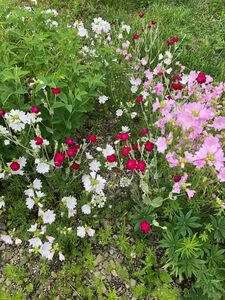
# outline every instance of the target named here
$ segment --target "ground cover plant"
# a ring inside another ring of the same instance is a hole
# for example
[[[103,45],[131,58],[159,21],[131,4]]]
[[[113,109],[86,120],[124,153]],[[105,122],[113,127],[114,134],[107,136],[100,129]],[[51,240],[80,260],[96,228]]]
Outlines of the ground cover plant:
[[[219,11],[220,3],[212,2],[208,5],[218,20],[215,46],[208,61],[202,48],[193,49],[205,60],[197,59],[191,64],[193,57],[190,53],[193,42],[189,30],[183,34],[182,30],[175,33],[173,25],[164,32],[162,28],[174,6],[174,1],[166,5],[163,1],[152,5],[150,1],[130,2],[131,17],[123,16],[124,3],[120,2],[113,8],[113,3],[83,1],[62,3],[30,2],[15,1],[17,7],[8,1],[2,1],[0,34],[3,42],[0,49],[1,53],[0,88],[1,92],[0,113],[0,168],[1,190],[0,201],[1,243],[1,299],[223,299],[225,295],[224,243],[225,239],[224,199],[225,189],[225,116],[224,101],[225,84],[223,80],[222,39],[223,13]],[[191,8],[187,6],[183,18],[189,16]],[[181,2],[176,12],[180,13],[185,4]],[[164,8],[160,17],[157,12],[159,7]],[[214,66],[210,63],[213,59],[218,63]],[[181,22],[181,17],[174,22]]]

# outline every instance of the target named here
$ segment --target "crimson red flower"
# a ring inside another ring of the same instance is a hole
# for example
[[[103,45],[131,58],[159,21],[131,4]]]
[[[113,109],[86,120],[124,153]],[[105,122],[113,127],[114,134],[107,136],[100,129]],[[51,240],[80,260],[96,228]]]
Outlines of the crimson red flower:
[[[197,77],[196,79],[199,84],[205,83],[206,81],[206,75],[202,72],[200,72]]]
[[[142,13],[139,13],[139,17],[142,18],[144,17],[144,12],[140,12]]]
[[[179,175],[177,174],[173,176],[173,181],[176,183],[180,181],[182,177]]]
[[[164,74],[164,72],[158,72],[157,75],[159,76],[163,76]]]
[[[145,162],[143,160],[139,160],[141,161],[138,161],[137,168],[139,171],[144,172],[147,166]]]
[[[152,26],[150,25],[146,26],[150,29]]]
[[[141,31],[144,32],[145,32],[145,29],[142,27]]]
[[[158,22],[153,20],[151,23],[152,25],[156,25],[157,23]]]
[[[30,110],[31,112],[36,114],[40,112],[38,111],[40,111],[38,106],[32,106]]]
[[[154,144],[152,142],[148,141],[147,141],[145,145],[145,150],[150,152],[151,151],[154,149]]]
[[[54,157],[54,164],[56,167],[60,167],[63,163],[65,159],[65,157],[64,153],[60,152],[57,152]]]
[[[116,161],[116,159],[117,159],[115,154],[112,154],[106,157],[106,158],[109,163],[112,163]]]
[[[121,153],[122,153],[123,156],[127,156],[130,152],[131,151],[131,147],[127,146],[123,148]]]
[[[96,136],[97,135],[91,134],[89,136],[88,134],[88,138],[87,136],[89,142],[93,143],[96,142],[97,139]]]
[[[69,148],[66,152],[66,153],[68,157],[72,157],[76,154],[76,150],[73,148]]]
[[[42,145],[43,143],[44,142],[42,137],[35,137],[34,141],[35,139],[35,144],[38,145]]]
[[[182,84],[176,83],[172,83],[172,86],[173,90],[181,90],[185,87],[181,85]]]
[[[146,234],[150,233],[151,229],[151,225],[148,221],[144,220],[140,222],[140,231],[145,234]]]
[[[148,134],[149,133],[149,129],[147,128],[144,129],[140,131],[142,132],[140,133],[142,136]]]
[[[52,94],[56,95],[61,93],[61,89],[56,87],[57,88],[52,88],[51,90]]]
[[[4,109],[0,109],[0,117],[3,117],[5,114],[6,113]]]
[[[136,160],[132,159],[130,159],[128,161],[127,160],[126,169],[132,171],[136,169],[137,168],[137,164]]]
[[[134,34],[133,37],[134,40],[138,40],[139,39],[139,35],[138,34]]]
[[[76,153],[77,151],[80,147],[80,146],[76,144],[71,148],[73,148]]]
[[[8,166],[10,167],[12,171],[18,171],[20,168],[20,164],[17,162],[13,162]]]
[[[181,81],[182,80],[181,76],[177,75],[174,75],[173,78],[174,80],[178,80]]]
[[[137,144],[138,145],[132,145],[132,150],[138,150],[142,147],[141,146]]]
[[[178,42],[179,41],[179,37],[176,36],[171,39],[166,42],[168,43],[166,44],[171,45]]]
[[[65,141],[68,146],[70,146],[74,145],[74,139],[72,138],[66,138]]]
[[[143,96],[141,95],[136,98],[136,103],[139,103],[143,101]]]
[[[176,43],[179,41],[179,37],[176,36],[172,38],[172,40],[175,44]]]
[[[79,169],[80,165],[75,162],[73,162],[73,164],[71,166],[72,170],[74,170],[74,171]]]
[[[124,141],[128,140],[130,136],[129,135],[128,133],[122,133],[118,134],[114,137],[123,141]]]

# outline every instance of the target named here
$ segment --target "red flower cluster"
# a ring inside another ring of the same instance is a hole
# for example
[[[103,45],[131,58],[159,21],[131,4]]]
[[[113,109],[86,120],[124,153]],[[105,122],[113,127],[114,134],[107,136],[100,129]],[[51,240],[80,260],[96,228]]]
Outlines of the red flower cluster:
[[[121,133],[116,135],[115,138],[117,139],[121,139],[119,140],[125,141],[129,139],[130,135],[129,134],[125,132],[126,133]]]
[[[64,153],[61,152],[57,152],[54,157],[54,163],[55,167],[61,167],[65,159],[65,157]]]
[[[178,83],[172,83],[172,89],[175,90],[181,90],[185,87],[184,86]]]
[[[170,45],[171,45],[178,42],[179,40],[180,39],[176,36],[177,37],[174,37],[167,41],[167,44]]]

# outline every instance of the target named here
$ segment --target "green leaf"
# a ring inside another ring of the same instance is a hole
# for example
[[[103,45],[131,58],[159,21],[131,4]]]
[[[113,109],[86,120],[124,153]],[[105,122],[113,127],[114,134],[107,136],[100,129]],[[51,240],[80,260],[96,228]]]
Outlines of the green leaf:
[[[153,207],[155,207],[156,208],[161,206],[163,202],[164,201],[162,197],[158,197],[154,198],[153,200],[151,200],[149,204]]]
[[[65,107],[65,104],[62,102],[55,102],[52,107],[52,108],[56,108]]]

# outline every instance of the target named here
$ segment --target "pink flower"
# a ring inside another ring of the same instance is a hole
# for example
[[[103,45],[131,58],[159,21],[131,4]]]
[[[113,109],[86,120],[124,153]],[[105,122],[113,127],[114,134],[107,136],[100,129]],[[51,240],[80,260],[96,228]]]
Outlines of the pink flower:
[[[178,161],[177,156],[175,152],[171,152],[173,153],[167,153],[166,158],[169,164],[170,168],[174,168],[178,166],[179,164],[179,159]]]
[[[156,144],[158,152],[160,153],[164,153],[167,148],[167,141],[165,137],[159,137],[156,142],[155,144]]]
[[[215,118],[213,123],[212,126],[214,128],[217,130],[220,130],[218,131],[225,129],[225,117],[219,116],[221,117],[217,117]]]
[[[186,192],[188,196],[189,199],[193,198],[196,192],[196,191],[188,189],[187,188]]]
[[[218,174],[218,176],[217,176],[220,182],[225,182],[225,167],[221,168]]]
[[[158,96],[162,96],[163,94],[163,86],[162,82],[157,82],[156,87],[155,85],[153,89],[154,91]]]

